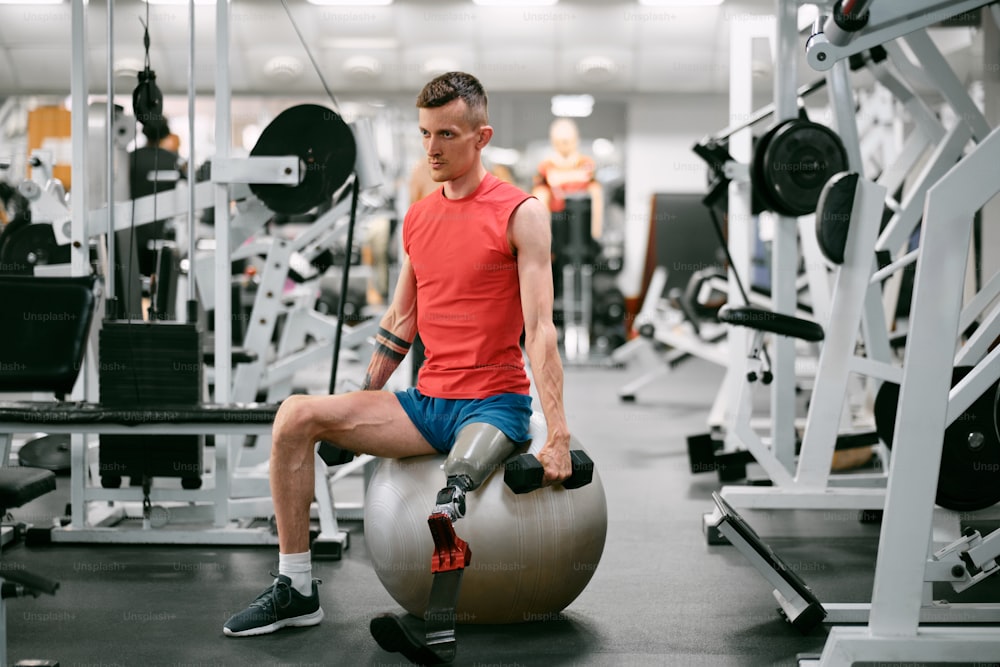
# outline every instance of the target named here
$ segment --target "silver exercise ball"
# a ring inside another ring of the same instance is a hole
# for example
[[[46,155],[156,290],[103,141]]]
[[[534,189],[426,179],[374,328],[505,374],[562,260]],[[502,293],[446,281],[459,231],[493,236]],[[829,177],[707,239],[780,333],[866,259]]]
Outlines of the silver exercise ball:
[[[607,512],[605,495],[596,464],[592,483],[571,491],[555,485],[517,496],[504,484],[502,467],[493,473],[481,487],[467,494],[467,515],[455,524],[456,533],[471,546],[471,561],[464,573],[456,613],[458,623],[496,624],[551,620],[578,597],[592,577],[600,560],[606,539]],[[443,454],[380,461],[367,489],[364,517],[365,541],[376,573],[389,594],[408,612],[422,619],[433,582],[430,567],[433,543],[427,521],[439,489],[445,485]],[[536,414],[531,421],[532,444],[527,452],[536,454],[545,441],[545,422]],[[570,449],[583,449],[574,438]]]

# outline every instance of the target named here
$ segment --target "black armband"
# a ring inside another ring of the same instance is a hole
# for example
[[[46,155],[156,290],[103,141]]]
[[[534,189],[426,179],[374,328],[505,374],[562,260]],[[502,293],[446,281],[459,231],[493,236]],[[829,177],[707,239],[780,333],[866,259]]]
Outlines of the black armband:
[[[395,361],[400,362],[404,359],[411,346],[410,343],[396,336],[387,330],[380,327],[377,332],[375,342],[375,354],[381,354]]]
[[[411,347],[411,343],[404,340],[396,336],[387,330],[381,327],[380,326],[377,332],[377,337],[384,338],[387,342],[392,344],[405,353]]]

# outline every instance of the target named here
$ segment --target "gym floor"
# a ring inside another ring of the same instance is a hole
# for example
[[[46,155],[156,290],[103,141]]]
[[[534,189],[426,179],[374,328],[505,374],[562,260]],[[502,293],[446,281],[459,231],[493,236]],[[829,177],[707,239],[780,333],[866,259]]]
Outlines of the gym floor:
[[[457,665],[520,667],[543,665],[795,666],[797,655],[821,653],[828,629],[823,626],[804,636],[778,616],[769,585],[732,546],[707,546],[701,527],[701,516],[712,509],[711,492],[721,487],[714,474],[693,475],[688,469],[685,436],[704,431],[708,410],[723,375],[721,368],[693,359],[638,394],[636,403],[620,403],[616,390],[650,367],[634,363],[623,369],[566,367],[566,408],[570,424],[600,469],[608,500],[608,536],[603,558],[589,586],[564,612],[549,620],[510,626],[460,626]],[[275,547],[216,547],[13,544],[3,552],[2,569],[28,569],[60,580],[57,596],[7,600],[8,654],[11,663],[29,658],[55,660],[61,665],[141,666],[406,665],[399,655],[383,652],[369,636],[368,621],[374,614],[400,610],[379,583],[367,557],[362,524],[350,522],[351,543],[342,560],[314,562],[326,619],[318,627],[284,630],[272,635],[237,640],[223,636],[222,623],[261,592],[278,564]],[[765,518],[782,528],[766,540],[824,601],[857,602],[869,600],[877,551],[878,525],[860,523],[846,513],[790,512]],[[14,521],[60,516],[68,497],[68,478],[60,478],[58,490],[14,512]],[[756,512],[743,514],[753,526]]]

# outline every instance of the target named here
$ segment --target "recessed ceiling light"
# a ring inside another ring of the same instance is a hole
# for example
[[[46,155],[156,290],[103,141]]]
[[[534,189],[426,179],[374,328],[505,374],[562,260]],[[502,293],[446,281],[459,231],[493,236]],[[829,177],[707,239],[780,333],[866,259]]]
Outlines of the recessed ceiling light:
[[[527,7],[550,6],[557,4],[558,0],[473,0],[474,4],[482,6],[507,7]]]
[[[393,0],[307,0],[310,4],[324,6],[384,6],[392,4]]]
[[[460,66],[454,59],[445,57],[431,58],[424,62],[422,69],[422,74],[426,76],[435,76],[449,72],[458,70]]]
[[[144,0],[147,4],[156,5],[189,5],[188,0]],[[215,5],[215,0],[194,0],[194,5]]]
[[[724,0],[638,0],[639,4],[643,6],[668,7],[699,7],[718,6],[722,4]]]
[[[382,65],[380,61],[373,57],[365,55],[355,55],[346,59],[342,67],[343,71],[350,76],[357,79],[368,79],[376,77],[381,74],[382,69]]]
[[[333,37],[322,40],[323,46],[327,48],[370,50],[381,50],[394,49],[399,46],[399,40],[393,37]]]
[[[264,73],[271,77],[288,80],[296,79],[302,74],[303,68],[303,62],[298,58],[293,56],[283,55],[271,57],[264,65]]]
[[[594,97],[588,94],[580,95],[556,95],[551,98],[551,112],[553,116],[562,117],[586,117],[591,115],[594,103]]]
[[[576,70],[581,76],[591,81],[606,81],[613,77],[618,71],[618,65],[613,59],[603,56],[588,56],[583,58],[577,63]]]

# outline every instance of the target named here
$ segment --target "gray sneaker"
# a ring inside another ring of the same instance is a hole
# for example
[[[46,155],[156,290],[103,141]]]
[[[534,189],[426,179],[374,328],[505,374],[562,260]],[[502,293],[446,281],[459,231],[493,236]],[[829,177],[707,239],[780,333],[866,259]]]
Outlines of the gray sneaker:
[[[292,587],[290,578],[279,574],[272,585],[265,590],[244,610],[232,616],[225,624],[223,629],[224,635],[237,637],[258,635],[271,633],[287,626],[310,626],[319,624],[325,615],[319,604],[317,584],[322,582],[316,578],[312,580],[312,596],[304,596]]]

